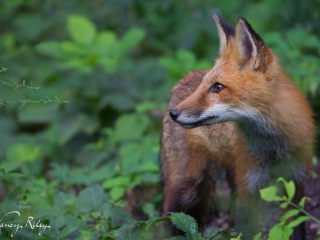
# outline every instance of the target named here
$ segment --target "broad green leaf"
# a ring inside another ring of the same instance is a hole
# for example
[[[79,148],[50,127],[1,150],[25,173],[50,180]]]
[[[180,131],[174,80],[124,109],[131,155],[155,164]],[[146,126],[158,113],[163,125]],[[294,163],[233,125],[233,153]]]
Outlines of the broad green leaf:
[[[122,170],[123,174],[130,174],[138,172],[141,172],[140,167],[141,163],[140,161],[141,157],[139,153],[134,153],[130,155],[129,155],[122,159]]]
[[[280,204],[280,208],[285,209],[288,207],[289,203],[287,202],[283,202]]]
[[[159,108],[159,103],[151,102],[143,102],[145,103],[141,103],[135,106],[135,108],[136,112],[141,113],[142,113],[154,110],[158,108]]]
[[[120,63],[120,58],[116,56],[117,57],[111,57],[106,55],[102,55],[98,60],[98,62],[104,69],[107,73],[114,73],[117,69],[117,68]],[[116,99],[115,101],[115,105],[117,105]],[[107,99],[111,99],[107,96],[106,97]],[[120,102],[120,109],[122,108]],[[121,98],[120,96],[119,98]],[[100,105],[99,107],[101,107]]]
[[[141,166],[141,170],[149,172],[159,172],[159,166],[157,164],[153,163],[148,163],[146,164],[145,164]]]
[[[213,67],[214,63],[210,61],[204,60],[202,60],[198,62],[197,63],[194,69],[192,70],[195,70],[208,69]]]
[[[20,111],[18,111],[18,119],[20,123],[25,124],[30,124],[41,123],[39,124],[47,123],[51,122],[57,119],[57,117],[59,114],[59,104],[57,103],[49,103],[46,105],[41,104],[33,105],[26,105],[29,106],[24,108]]]
[[[68,22],[67,24],[69,33],[72,39],[77,42],[80,43],[87,45],[90,45],[94,39],[97,31],[95,26],[91,21],[84,17],[76,15],[72,15],[68,18]]]
[[[81,240],[92,240],[93,238],[93,233],[89,232],[91,231],[85,230],[79,230],[81,235]]]
[[[262,189],[260,189],[260,192],[261,198],[265,200],[266,201],[281,201],[282,199],[281,197],[277,196],[277,187],[273,186],[270,187]]]
[[[137,138],[141,137],[148,125],[148,119],[145,115],[141,114],[123,114],[116,120],[115,133],[112,139],[116,142],[123,141],[121,140]]]
[[[119,42],[121,47],[120,46],[119,51],[124,55],[128,52],[138,44],[140,43],[145,36],[146,35],[145,31],[141,28],[133,28],[126,32]]]
[[[293,228],[310,219],[310,217],[308,216],[301,216],[296,219],[292,221],[287,225],[292,228]]]
[[[146,224],[146,230],[147,230],[152,227],[156,224],[163,221],[169,221],[170,219],[170,217],[155,217],[151,218],[145,222]]]
[[[183,49],[181,49],[177,51],[176,56],[178,61],[187,63],[192,64],[194,64],[196,60],[194,53],[191,52],[191,51]]]
[[[141,184],[142,182],[142,175],[138,174],[135,174],[132,181],[130,183],[128,187],[129,188],[133,188]]]
[[[97,119],[81,113],[75,116],[71,119],[68,119],[62,123],[59,130],[60,130],[59,143],[61,145],[66,144],[73,137],[78,133],[80,132],[84,132],[89,135],[93,134],[97,129],[99,127],[99,123]]]
[[[83,209],[87,211],[94,210],[98,210],[101,206],[104,200],[104,196],[105,194],[101,187],[99,185],[95,185],[86,188],[81,191],[79,195],[79,200],[81,200],[84,204],[85,202],[85,209]]]
[[[293,233],[293,229],[285,225],[281,224],[277,224],[269,231],[268,240],[289,240],[292,233]]]
[[[242,234],[241,232],[236,238],[232,238],[229,240],[241,240]],[[261,233],[260,232],[260,234],[261,234]]]
[[[53,41],[46,41],[48,42],[43,42],[39,44],[35,47],[38,52],[45,55],[56,58],[61,59],[65,57],[65,55],[61,47],[61,44],[57,42]]]
[[[118,200],[124,196],[126,192],[126,189],[123,187],[113,187],[112,189],[111,187],[110,194],[111,199],[116,201],[117,200]]]
[[[109,51],[111,50],[110,47],[115,47],[113,46],[117,39],[117,37],[115,33],[111,31],[104,31],[99,33],[94,41],[94,43],[93,47],[98,50],[103,52],[99,52],[101,53],[110,55],[105,51],[109,50]]]
[[[36,160],[40,158],[41,154],[40,149],[39,147],[34,145],[25,143],[20,143],[22,144],[18,144],[11,146],[7,152],[7,158],[9,161],[24,162],[31,162]]]
[[[129,223],[122,225],[119,229],[115,230],[112,231],[117,240],[134,240],[138,239],[134,234],[138,229],[138,223],[136,222],[130,221]]]
[[[3,163],[0,167],[0,169],[3,169],[5,173],[8,173],[18,168],[21,164],[21,162],[17,161],[10,161]]]
[[[304,197],[300,200],[298,205],[302,208],[304,208],[306,200],[307,200],[307,197]]]
[[[205,236],[204,234],[205,239],[210,239],[218,235],[222,230],[222,229],[214,227],[209,227],[211,228],[206,229]]]
[[[115,93],[111,93],[110,91],[110,94],[106,95],[101,98],[99,103],[98,106],[99,109],[103,109],[105,106],[110,105],[119,111],[132,110],[134,107],[134,102],[132,98],[132,97],[126,95]],[[112,72],[113,72],[117,69],[115,68],[118,63],[114,62],[115,64],[116,65],[112,65],[111,68]],[[100,58],[99,63],[102,61],[103,61],[104,58]],[[108,61],[111,60],[111,61],[115,61],[116,60],[108,59]]]
[[[293,209],[291,210],[290,210],[284,214],[283,215],[280,220],[280,222],[284,222],[291,217],[298,215],[300,211],[297,209]]]
[[[187,233],[191,231],[190,230],[191,226],[195,226],[196,231],[197,229],[197,224],[195,220],[195,219],[190,216],[183,213],[170,213],[170,218],[174,225],[178,228]]]
[[[54,214],[56,215],[51,215],[49,219],[50,231],[52,231],[56,233],[58,233],[61,228],[65,225],[65,217],[61,215],[58,215]]]
[[[18,173],[8,173],[5,175],[5,179],[7,179],[12,178],[10,179],[16,178],[25,177],[26,175]]]
[[[283,182],[284,185],[287,193],[288,195],[288,199],[290,202],[295,194],[295,186],[293,181],[291,181],[287,182],[285,179],[281,178],[279,178],[278,181],[281,182],[279,181]]]
[[[122,226],[124,222],[128,222],[132,220],[131,214],[127,211],[126,212],[123,208],[117,207],[113,205],[107,213],[108,214],[107,216],[111,218],[111,227],[114,228],[118,226]],[[104,215],[106,215],[105,213]]]
[[[261,232],[259,233],[258,234],[254,236],[253,240],[260,240],[262,233]]]
[[[130,177],[128,176],[120,176],[105,180],[103,184],[102,183],[102,188],[104,189],[108,189],[112,188],[116,186],[123,186],[127,187],[130,183]]]
[[[87,55],[88,53],[88,49],[83,47],[82,45],[76,42],[70,41],[65,41],[61,43],[61,48],[65,54],[71,57],[83,57]]]
[[[150,217],[151,216],[153,216],[155,212],[155,205],[152,203],[145,203],[142,207],[143,212]]]
[[[181,75],[181,71],[180,67],[177,63],[177,62],[174,58],[168,57],[160,57],[158,61],[160,65],[169,71],[172,75],[176,75],[179,76]]]
[[[148,184],[153,183],[158,183],[160,180],[160,175],[159,173],[155,173],[147,172],[142,174],[142,180],[141,178],[142,182],[143,182],[147,184],[150,183]]]
[[[80,219],[74,216],[66,216],[65,219],[66,223],[64,228],[61,229],[60,237],[62,238],[66,238],[69,235],[76,231],[80,226]]]

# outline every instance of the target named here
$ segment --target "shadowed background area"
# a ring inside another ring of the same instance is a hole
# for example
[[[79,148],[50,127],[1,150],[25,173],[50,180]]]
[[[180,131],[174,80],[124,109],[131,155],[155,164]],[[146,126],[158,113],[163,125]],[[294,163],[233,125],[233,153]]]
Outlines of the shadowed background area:
[[[8,220],[25,224],[27,217],[32,216],[52,226],[42,234],[43,238],[90,239],[98,236],[104,239],[113,238],[111,231],[133,219],[144,220],[158,216],[162,198],[158,158],[161,123],[167,101],[172,87],[189,71],[212,67],[218,55],[219,42],[218,35],[212,16],[215,12],[233,27],[240,16],[244,16],[256,31],[277,54],[283,67],[307,97],[314,109],[319,141],[320,108],[320,6],[319,1],[278,0],[230,1],[216,0],[161,1],[125,0],[89,0],[24,0],[10,1],[0,0],[0,106],[0,217],[14,209],[21,213],[20,217],[13,216]],[[307,204],[307,209],[320,219],[319,204],[320,188],[318,159],[314,157],[314,169],[306,185],[306,194],[312,198]],[[217,226],[228,226],[225,217],[226,207],[221,204],[219,217],[214,220]],[[33,239],[39,236],[37,231],[24,228],[18,231],[21,237]],[[217,191],[222,203],[225,195],[224,180],[215,180],[219,183]],[[319,226],[308,222],[308,239],[313,239]],[[2,235],[11,234],[11,229],[3,229]],[[315,156],[320,156],[317,143]]]

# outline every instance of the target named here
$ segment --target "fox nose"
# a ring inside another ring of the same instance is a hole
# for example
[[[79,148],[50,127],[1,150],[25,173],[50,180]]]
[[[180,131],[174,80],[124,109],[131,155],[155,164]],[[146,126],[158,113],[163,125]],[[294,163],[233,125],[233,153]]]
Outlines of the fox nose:
[[[170,111],[169,114],[173,120],[176,120],[179,115],[179,111],[176,109],[174,109]]]

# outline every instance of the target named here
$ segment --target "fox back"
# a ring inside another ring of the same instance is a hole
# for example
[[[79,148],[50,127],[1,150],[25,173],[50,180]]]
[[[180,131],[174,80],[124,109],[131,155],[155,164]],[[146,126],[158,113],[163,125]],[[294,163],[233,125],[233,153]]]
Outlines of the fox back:
[[[214,19],[218,29],[220,41],[220,56],[212,69],[192,72],[188,74],[173,88],[167,108],[167,113],[163,120],[163,129],[161,143],[161,162],[164,190],[163,216],[170,212],[184,212],[194,217],[202,230],[208,222],[212,213],[214,185],[212,180],[213,166],[225,167],[231,179],[230,184],[237,196],[235,224],[239,231],[244,233],[243,239],[250,239],[259,229],[253,216],[257,214],[255,207],[259,202],[259,189],[274,183],[280,177],[294,181],[298,189],[294,201],[298,202],[303,195],[303,182],[311,163],[315,129],[312,111],[307,101],[288,76],[283,73],[275,54],[252,28],[244,18],[239,18],[235,29],[231,27],[215,14]],[[304,239],[304,229],[300,226],[294,233],[295,239]]]

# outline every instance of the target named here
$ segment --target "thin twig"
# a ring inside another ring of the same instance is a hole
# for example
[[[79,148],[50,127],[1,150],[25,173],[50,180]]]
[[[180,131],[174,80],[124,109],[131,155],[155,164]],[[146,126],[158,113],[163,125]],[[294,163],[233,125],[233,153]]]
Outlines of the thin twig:
[[[15,89],[19,89],[17,88],[23,87],[33,90],[38,90],[41,88],[39,87],[34,87],[33,88],[32,83],[31,81],[31,86],[25,85],[25,81],[24,79],[22,84],[18,84],[13,81],[11,82],[13,83],[5,82],[7,81],[0,80],[0,82],[1,84],[9,86],[14,88]]]

